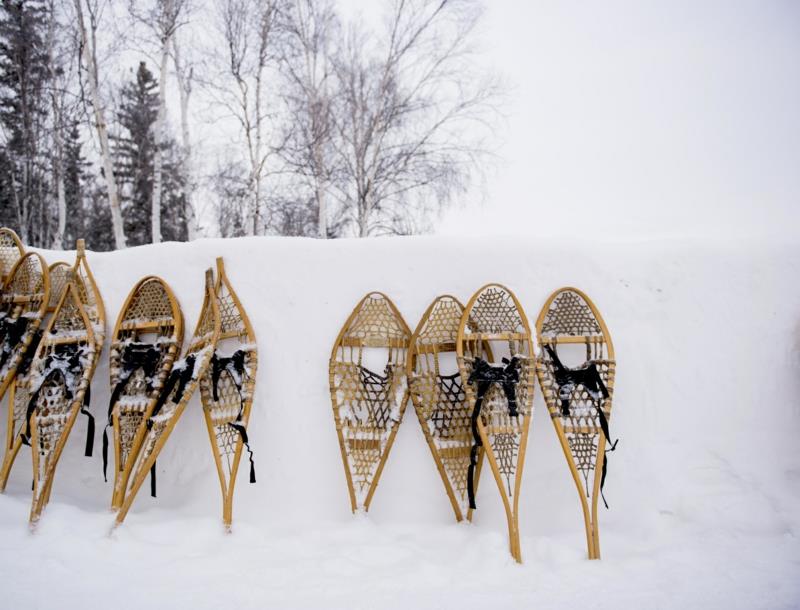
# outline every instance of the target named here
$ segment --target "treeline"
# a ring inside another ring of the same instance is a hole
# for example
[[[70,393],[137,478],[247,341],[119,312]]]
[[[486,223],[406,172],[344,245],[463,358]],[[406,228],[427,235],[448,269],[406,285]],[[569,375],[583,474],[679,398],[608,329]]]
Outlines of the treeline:
[[[492,75],[478,68],[473,39],[480,12],[472,0],[387,0],[379,26],[360,19],[345,21],[328,0],[145,0],[129,3],[106,0],[2,0],[0,18],[0,223],[15,228],[27,244],[58,249],[84,236],[91,248],[100,250],[208,235],[232,236],[273,234],[329,237],[413,233],[427,229],[436,213],[466,187],[487,150],[486,139],[491,135],[498,89]]]

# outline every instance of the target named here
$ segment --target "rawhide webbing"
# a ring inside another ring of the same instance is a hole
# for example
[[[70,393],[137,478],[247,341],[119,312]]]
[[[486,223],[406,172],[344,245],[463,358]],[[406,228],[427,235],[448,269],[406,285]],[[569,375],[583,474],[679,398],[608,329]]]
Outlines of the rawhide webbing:
[[[594,402],[599,402],[595,405],[601,429],[610,447],[604,451],[607,453],[615,450],[619,439],[611,442],[608,421],[599,400],[609,398],[609,393],[597,367],[597,362],[588,361],[579,367],[573,368],[568,368],[561,362],[556,350],[553,346],[545,343],[544,348],[550,356],[552,362],[555,382],[558,387],[558,394],[561,405],[561,412],[564,417],[570,417],[570,397],[575,388],[579,385],[584,387]],[[603,491],[607,471],[608,457],[604,454],[600,489],[601,497],[606,508],[608,507]]]
[[[240,349],[228,357],[220,357],[215,350],[211,360],[212,397],[215,402],[219,401],[218,385],[223,372],[228,375],[236,389],[240,399],[240,408],[236,418],[233,422],[228,422],[229,426],[239,434],[244,445],[247,450],[250,463],[249,483],[256,483],[254,463],[254,455],[249,443],[246,427],[242,420],[244,412],[244,399],[242,395],[242,389],[247,373],[245,363],[246,351]]]
[[[145,379],[147,396],[152,391],[159,364],[162,357],[163,351],[159,345],[150,343],[131,342],[125,344],[120,355],[120,364],[121,370],[118,381],[112,391],[108,409],[107,422],[103,432],[102,445],[103,471],[105,481],[107,482],[108,449],[109,445],[108,428],[113,425],[113,410],[132,375],[141,368]],[[120,460],[119,466],[122,470],[123,465]]]
[[[22,435],[22,443],[30,446],[30,423],[43,387],[49,382],[60,377],[67,399],[71,400],[75,392],[76,377],[81,374],[83,367],[81,360],[81,346],[74,344],[62,344],[54,346],[53,352],[46,357],[40,382],[31,395],[27,407],[25,419],[25,430]],[[88,417],[87,438],[85,449],[85,456],[92,457],[93,448],[95,424],[93,415],[88,411],[90,400],[90,387],[88,383],[84,394],[80,412]]]
[[[470,385],[477,384],[476,399],[471,418],[471,423],[473,438],[473,443],[470,454],[470,462],[468,470],[467,485],[469,503],[470,509],[476,509],[475,499],[474,478],[475,469],[478,462],[478,452],[482,444],[478,428],[478,422],[484,398],[492,384],[499,384],[503,390],[507,400],[510,417],[518,417],[516,394],[516,387],[519,382],[520,359],[515,356],[510,359],[502,358],[503,365],[491,365],[481,358],[477,357],[473,360],[473,369],[468,379]]]

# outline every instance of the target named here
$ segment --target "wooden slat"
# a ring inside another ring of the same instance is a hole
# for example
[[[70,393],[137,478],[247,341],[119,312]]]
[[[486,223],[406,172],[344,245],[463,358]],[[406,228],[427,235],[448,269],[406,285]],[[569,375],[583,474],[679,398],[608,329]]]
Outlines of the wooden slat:
[[[424,344],[417,344],[415,349],[417,353],[422,354],[456,352],[456,346],[455,342],[446,342],[448,343]]]
[[[87,335],[80,337],[76,336],[64,337],[47,337],[45,336],[42,340],[42,344],[46,346],[59,345],[79,343],[88,341],[88,332]]]
[[[31,295],[15,295],[3,298],[3,303],[24,304],[34,302],[38,302],[43,300],[45,296],[43,293],[39,293]]]
[[[597,335],[585,336],[581,335],[577,336],[560,335],[553,337],[541,337],[541,344],[600,344],[606,342],[606,338],[601,335]]]
[[[342,337],[340,344],[343,347],[349,347],[360,348],[365,347],[388,348],[394,348],[403,349],[407,347],[408,343],[408,339],[394,339],[375,336],[371,336],[363,339],[356,337]]]
[[[472,333],[465,333],[463,337],[463,341],[504,341],[513,340],[526,341],[530,338],[526,333],[510,332],[492,333],[474,332]]]
[[[126,330],[133,330],[156,329],[166,326],[170,326],[174,325],[174,320],[166,318],[162,320],[146,320],[124,321],[120,324],[120,328]]]

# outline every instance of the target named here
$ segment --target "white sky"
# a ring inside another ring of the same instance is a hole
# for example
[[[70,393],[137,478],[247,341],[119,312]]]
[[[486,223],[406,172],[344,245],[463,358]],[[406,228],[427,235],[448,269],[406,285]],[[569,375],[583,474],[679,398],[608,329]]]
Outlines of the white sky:
[[[592,233],[628,237],[721,233],[795,236],[800,224],[800,2],[784,1],[737,2],[554,1],[488,0],[484,41],[490,62],[503,71],[512,86],[499,167],[489,176],[483,205],[466,204],[447,213],[439,227],[440,233]]]

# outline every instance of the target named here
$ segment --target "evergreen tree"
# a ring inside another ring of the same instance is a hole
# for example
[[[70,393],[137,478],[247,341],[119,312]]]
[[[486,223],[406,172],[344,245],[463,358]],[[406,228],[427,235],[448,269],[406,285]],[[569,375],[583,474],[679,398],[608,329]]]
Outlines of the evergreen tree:
[[[98,220],[90,210],[91,203],[87,193],[90,176],[88,171],[89,165],[83,155],[78,124],[74,123],[72,127],[64,136],[64,184],[67,213],[64,241],[68,245],[74,244],[77,239],[86,237],[87,225],[97,224]],[[104,250],[113,249],[113,232],[110,226],[105,228],[108,233],[105,243],[91,243],[90,248],[97,250]],[[91,222],[86,222],[87,216]]]
[[[87,247],[96,251],[110,251],[115,249],[111,212],[107,200],[107,190],[100,184],[95,182],[87,185],[84,195],[85,216],[86,220],[84,230],[80,236],[85,238]]]
[[[53,215],[50,203],[49,167],[47,145],[47,108],[48,56],[45,39],[48,16],[46,4],[36,0],[5,0],[0,5],[0,121],[5,137],[3,154],[0,158],[0,211],[2,222],[18,229],[25,242],[34,245],[48,245],[53,223]]]
[[[152,243],[150,216],[153,182],[153,164],[155,145],[153,129],[158,114],[158,95],[157,82],[145,63],[141,61],[133,81],[123,85],[117,116],[122,132],[114,137],[115,167],[122,197],[122,207],[126,237],[130,246]],[[161,215],[163,240],[187,240],[187,231],[182,191],[183,178],[174,140],[170,139],[164,143],[164,185]]]

